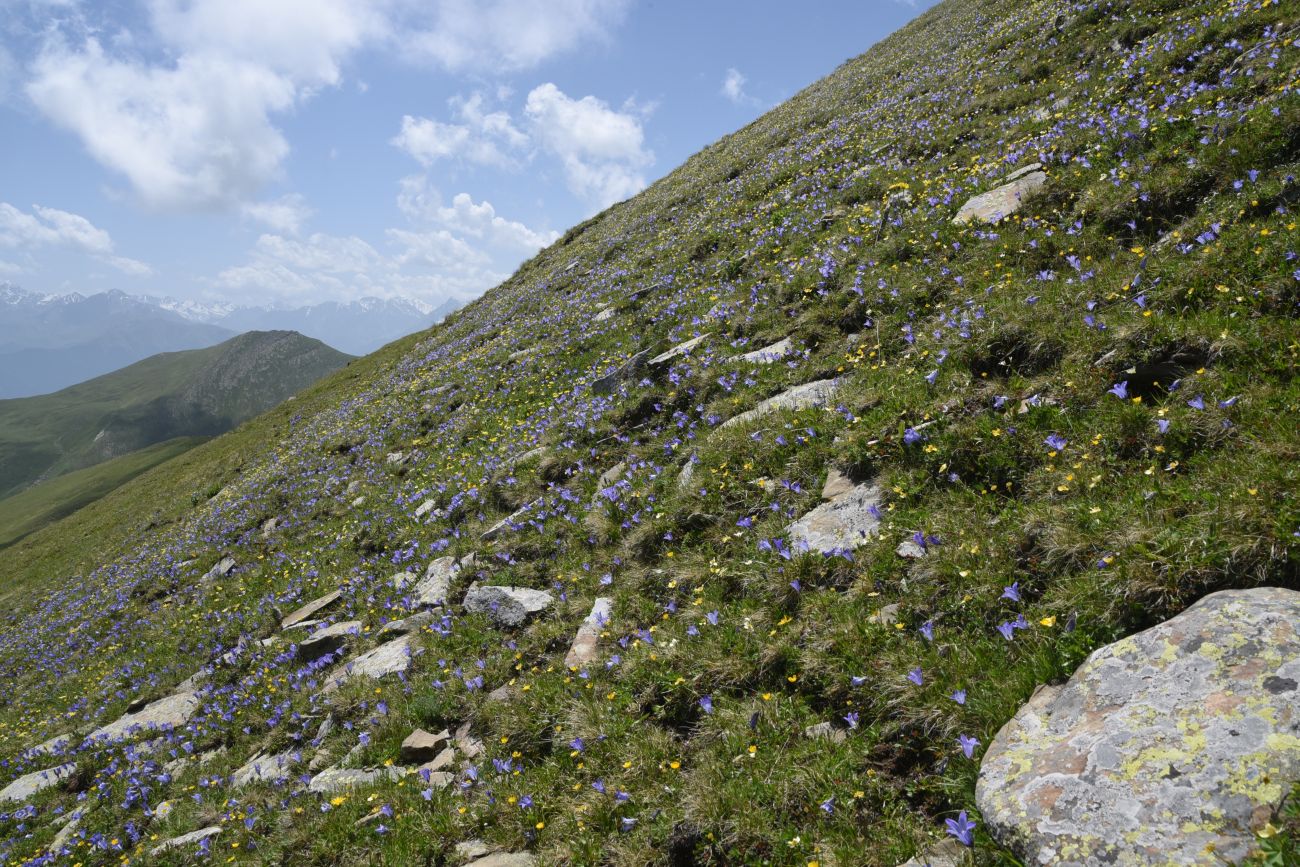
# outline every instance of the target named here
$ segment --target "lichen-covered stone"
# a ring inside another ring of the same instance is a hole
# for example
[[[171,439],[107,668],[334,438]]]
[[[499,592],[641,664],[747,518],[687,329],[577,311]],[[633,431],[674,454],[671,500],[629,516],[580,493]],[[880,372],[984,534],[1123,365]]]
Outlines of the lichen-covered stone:
[[[201,844],[204,840],[219,835],[222,830],[220,826],[210,826],[165,841],[149,849],[151,855],[159,855],[171,849],[178,849]]]
[[[719,430],[741,425],[781,410],[801,410],[825,404],[839,390],[843,383],[843,379],[835,378],[801,384],[761,402],[751,409],[731,418],[719,426]]]
[[[426,568],[425,575],[414,588],[413,593],[416,603],[421,606],[440,606],[446,603],[452,581],[460,571],[474,563],[474,554],[458,559],[453,556],[444,556],[431,561]]]
[[[323,687],[323,692],[329,692],[335,689],[350,678],[364,676],[378,679],[386,675],[407,671],[413,655],[415,636],[407,635],[383,644],[357,657],[332,674]]]
[[[1255,835],[1300,776],[1300,593],[1276,588],[1213,593],[1171,620],[1095,651],[1064,687],[1041,689],[995,737],[982,761],[976,798],[990,832],[1030,864],[1077,865],[1218,864],[1239,862],[1253,851]]]
[[[1047,175],[1041,171],[1032,171],[989,191],[971,198],[959,210],[953,220],[954,224],[963,224],[977,221],[995,223],[1019,210],[1025,198],[1047,183]]]
[[[774,343],[756,350],[743,354],[737,357],[742,362],[754,364],[770,364],[782,359],[794,351],[792,338],[786,337]]]
[[[75,763],[67,763],[53,768],[32,772],[17,778],[0,790],[0,802],[7,801],[21,801],[29,799],[36,794],[57,784],[72,774],[75,769]]]
[[[201,702],[194,692],[179,692],[154,701],[135,713],[127,714],[91,733],[88,740],[116,740],[143,730],[168,729],[184,725],[199,709]]]
[[[336,603],[341,597],[341,591],[335,590],[306,604],[283,618],[280,625],[282,630],[299,624]]]
[[[257,782],[272,782],[289,778],[291,769],[301,760],[301,754],[293,750],[282,753],[255,756],[233,773],[231,782],[234,787],[241,788]]]
[[[529,617],[550,607],[555,599],[549,592],[529,588],[474,585],[466,594],[464,605],[467,612],[487,614],[494,623],[503,626],[514,627],[523,624]]]
[[[404,767],[390,766],[390,767],[371,769],[349,769],[331,768],[323,771],[311,780],[308,786],[309,791],[326,794],[371,785],[387,780],[398,780],[407,773],[408,769]]]
[[[824,553],[852,550],[875,536],[879,532],[880,520],[875,509],[882,500],[882,491],[873,483],[863,483],[817,507],[789,526],[787,532],[792,542],[798,545],[806,544],[809,549]]]

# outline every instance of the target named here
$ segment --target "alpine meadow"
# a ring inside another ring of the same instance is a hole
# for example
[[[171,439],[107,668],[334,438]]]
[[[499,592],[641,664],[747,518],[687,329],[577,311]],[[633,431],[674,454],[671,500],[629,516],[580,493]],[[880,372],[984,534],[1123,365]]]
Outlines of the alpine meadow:
[[[1300,865],[1300,4],[1263,0],[948,0],[638,194],[571,228],[496,287],[431,328],[343,366],[281,406],[157,465],[84,507],[0,550],[0,858],[4,864],[563,865]]]

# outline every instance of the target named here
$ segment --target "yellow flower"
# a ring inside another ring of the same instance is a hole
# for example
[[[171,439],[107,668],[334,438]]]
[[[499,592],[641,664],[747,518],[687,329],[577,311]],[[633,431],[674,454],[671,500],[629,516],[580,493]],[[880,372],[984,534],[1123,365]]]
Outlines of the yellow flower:
[[[1052,628],[1055,624],[1057,619],[1056,616],[1049,616],[1041,619],[1039,622],[1043,627]]]

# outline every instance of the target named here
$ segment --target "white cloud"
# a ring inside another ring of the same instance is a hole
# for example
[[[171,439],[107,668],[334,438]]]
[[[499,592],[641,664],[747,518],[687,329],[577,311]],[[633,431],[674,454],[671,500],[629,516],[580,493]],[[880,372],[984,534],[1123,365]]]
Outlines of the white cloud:
[[[734,68],[728,68],[720,91],[722,95],[735,104],[743,104],[755,102],[751,97],[745,93],[744,88],[747,78],[738,70]]]
[[[25,212],[8,203],[0,202],[0,247],[17,248],[29,253],[35,249],[45,247],[72,249],[88,254],[132,276],[146,276],[153,273],[148,265],[135,259],[114,255],[114,244],[108,232],[97,227],[83,216],[55,208],[33,205],[31,213]]]
[[[459,159],[470,163],[508,168],[518,164],[512,153],[527,145],[528,137],[516,128],[508,113],[500,111],[484,111],[482,95],[476,93],[467,98],[456,97],[449,101],[460,123],[447,123],[436,120],[404,115],[400,133],[390,141],[426,166],[440,159]]]
[[[647,185],[641,170],[653,162],[653,154],[644,148],[644,136],[640,121],[632,114],[616,111],[591,95],[574,101],[551,82],[535,87],[526,98],[525,111],[536,141],[563,163],[570,190],[597,207],[604,207],[638,192]]]
[[[246,204],[241,207],[241,213],[247,218],[260,222],[276,232],[298,235],[302,225],[315,212],[306,203],[305,199],[299,194],[294,193],[283,196],[275,200]]]
[[[450,70],[513,71],[530,68],[553,56],[570,51],[584,42],[607,39],[610,29],[621,22],[629,5],[629,0],[436,0],[428,21],[411,20],[407,22],[399,42],[407,54],[417,59],[431,61]]]
[[[498,215],[493,205],[487,201],[476,203],[468,193],[462,192],[454,196],[450,206],[444,206],[440,194],[429,185],[427,175],[413,175],[402,179],[398,199],[398,207],[412,220],[430,222],[441,225],[453,232],[477,238],[500,247],[533,252],[557,240],[559,232],[535,230],[520,222],[508,220]]]

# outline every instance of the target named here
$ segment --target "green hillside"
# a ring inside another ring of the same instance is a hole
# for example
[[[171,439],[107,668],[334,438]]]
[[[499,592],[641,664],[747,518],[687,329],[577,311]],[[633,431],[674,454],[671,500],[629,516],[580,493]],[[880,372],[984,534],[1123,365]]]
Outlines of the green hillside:
[[[0,497],[12,495],[30,486],[177,437],[217,435],[262,412],[347,363],[349,357],[316,340],[291,332],[248,332],[211,348],[159,354],[105,375],[48,395],[0,401]]]
[[[1,783],[59,767],[57,781],[0,815],[4,863],[451,865],[491,848],[502,865],[899,865],[945,838],[967,838],[974,864],[1055,863],[1067,854],[1013,852],[992,836],[974,798],[983,750],[1041,684],[1064,682],[1093,650],[1174,616],[1212,590],[1300,586],[1299,379],[1300,21],[1290,3],[1198,1],[949,0],[633,198],[574,228],[494,290],[437,326],[348,365],[286,403],[141,475],[93,504],[1,551]],[[1231,780],[1237,794],[1269,800],[1248,841],[1257,864],[1300,864],[1300,797],[1272,778]],[[970,198],[997,191],[983,218],[964,219]],[[151,713],[166,724],[156,733],[124,731]],[[853,532],[823,519],[828,510],[854,516]],[[433,734],[420,750],[404,743],[417,728]]]

